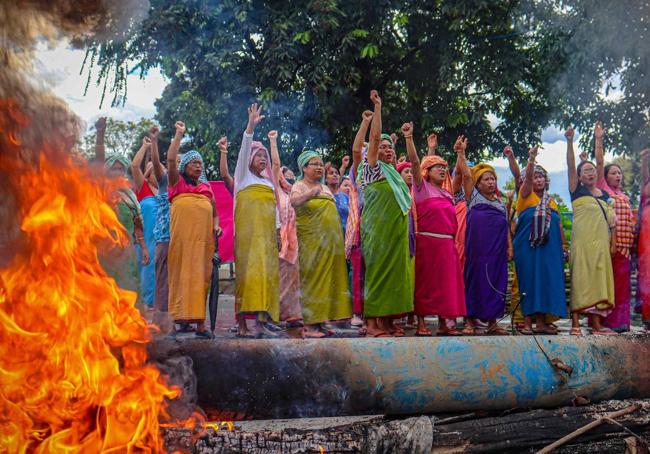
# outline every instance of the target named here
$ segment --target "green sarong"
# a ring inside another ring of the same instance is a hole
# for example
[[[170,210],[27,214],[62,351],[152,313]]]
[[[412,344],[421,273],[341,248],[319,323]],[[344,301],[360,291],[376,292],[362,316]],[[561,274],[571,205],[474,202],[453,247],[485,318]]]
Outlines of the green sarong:
[[[323,197],[317,197],[306,202],[296,209],[296,222],[299,247],[299,259],[301,299],[304,324],[314,324],[334,320],[338,320],[351,317],[351,298],[349,290],[343,235],[339,216],[334,200]]]
[[[368,185],[364,188],[365,203],[361,221],[361,241],[365,268],[364,313],[365,317],[373,317],[396,316],[413,311],[414,279],[414,266],[409,247],[409,227],[408,214],[404,216],[387,180],[383,179]]]

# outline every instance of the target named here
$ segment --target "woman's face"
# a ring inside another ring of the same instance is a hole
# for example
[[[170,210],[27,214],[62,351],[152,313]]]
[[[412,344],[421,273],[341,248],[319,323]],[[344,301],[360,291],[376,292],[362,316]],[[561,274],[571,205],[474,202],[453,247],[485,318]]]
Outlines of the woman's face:
[[[400,173],[401,176],[404,182],[409,186],[411,186],[413,181],[412,168],[410,167],[405,167]]]
[[[262,150],[258,150],[255,154],[251,163],[250,167],[252,172],[258,176],[261,176],[262,172],[267,168],[268,163],[266,153]]]
[[[189,162],[185,167],[184,174],[189,178],[196,181],[200,178],[203,168],[202,161],[196,159]]]
[[[335,167],[331,166],[328,170],[326,177],[326,184],[330,186],[337,187],[338,187],[340,182],[340,178],[339,171]]]
[[[295,181],[296,178],[294,172],[290,169],[287,168],[284,172],[283,174],[284,178],[288,180]]]
[[[483,173],[479,179],[476,186],[479,192],[484,195],[491,196],[495,194],[497,187],[497,182],[496,177],[493,172],[488,171]]]
[[[392,142],[384,139],[380,142],[379,146],[378,155],[378,159],[386,163],[393,163],[395,155]]]
[[[448,170],[448,166],[443,164],[436,164],[428,169],[428,180],[432,183],[438,186],[441,186],[447,177]]]
[[[351,183],[349,179],[350,178],[345,178],[341,184],[340,186],[340,190],[349,196],[350,195],[351,187]]]
[[[122,163],[115,161],[117,162],[113,163],[109,170],[109,173],[113,176],[117,177],[121,176],[125,176],[126,172],[126,169]]]
[[[306,179],[313,182],[321,180],[324,170],[323,160],[319,157],[312,157],[302,170],[304,174]]]
[[[621,188],[623,178],[623,174],[621,168],[613,164],[609,169],[606,179],[609,186],[614,189],[618,189]]]
[[[533,182],[533,190],[538,193],[542,192],[545,190],[546,186],[546,178],[543,173],[536,172],[534,173]]]
[[[579,180],[584,186],[591,187],[595,186],[597,178],[597,170],[595,166],[591,163],[587,161],[581,168],[579,176],[578,175]]]

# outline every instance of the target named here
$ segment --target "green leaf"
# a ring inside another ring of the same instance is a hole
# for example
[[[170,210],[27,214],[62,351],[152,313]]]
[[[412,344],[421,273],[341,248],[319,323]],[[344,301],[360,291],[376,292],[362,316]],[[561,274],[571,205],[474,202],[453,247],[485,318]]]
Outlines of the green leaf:
[[[374,44],[370,43],[369,43],[362,49],[361,53],[361,57],[364,58],[373,58],[378,55],[379,51],[378,46]]]
[[[364,29],[355,29],[350,32],[350,33],[353,37],[360,38],[364,38],[368,36],[369,35],[369,31]]]
[[[293,40],[301,43],[302,44],[308,44],[311,38],[311,32],[309,31],[305,31],[303,32],[299,32],[295,34]]]

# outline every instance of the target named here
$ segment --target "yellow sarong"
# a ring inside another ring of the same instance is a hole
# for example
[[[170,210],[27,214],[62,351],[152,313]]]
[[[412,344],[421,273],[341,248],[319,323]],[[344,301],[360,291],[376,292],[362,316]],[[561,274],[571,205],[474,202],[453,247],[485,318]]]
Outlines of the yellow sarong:
[[[315,324],[332,320],[338,320],[351,317],[352,311],[345,255],[343,232],[334,200],[326,197],[317,197],[309,200],[295,210],[299,247],[299,258],[301,299],[303,310],[303,319],[305,324]]]
[[[606,202],[589,196],[582,196],[572,202],[574,215],[571,244],[570,264],[571,272],[571,312],[582,312],[589,309],[608,310],[614,308],[614,284],[612,264],[610,252],[610,239],[609,224],[612,220],[613,212]],[[604,209],[607,216],[607,222],[599,205]]]
[[[266,312],[272,320],[279,320],[280,311],[279,296],[279,255],[276,231],[276,199],[273,191],[269,186],[255,184],[247,187],[237,193],[234,219],[235,226],[236,302],[237,313]]]
[[[177,322],[201,322],[205,320],[206,310],[207,294],[212,272],[212,258],[214,251],[213,226],[213,209],[211,201],[203,195],[184,193],[173,198],[170,211],[170,239],[168,255],[169,301],[169,312]]]

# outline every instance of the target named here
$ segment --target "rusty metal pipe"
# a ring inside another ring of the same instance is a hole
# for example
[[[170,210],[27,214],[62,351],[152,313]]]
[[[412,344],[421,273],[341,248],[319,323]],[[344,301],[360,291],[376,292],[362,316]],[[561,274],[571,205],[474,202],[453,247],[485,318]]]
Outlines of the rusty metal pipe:
[[[377,414],[418,414],[483,410],[503,410],[515,407],[552,407],[570,404],[575,394],[588,396],[593,402],[608,399],[641,398],[650,397],[650,336],[645,335],[598,337],[537,336],[541,346],[548,355],[548,360],[532,337],[408,338],[288,340],[158,340],[149,347],[152,360],[161,361],[170,357],[185,355],[191,357],[198,382],[198,403],[205,409],[257,418],[285,418]],[[549,360],[557,359],[574,370],[570,376],[553,366]]]

